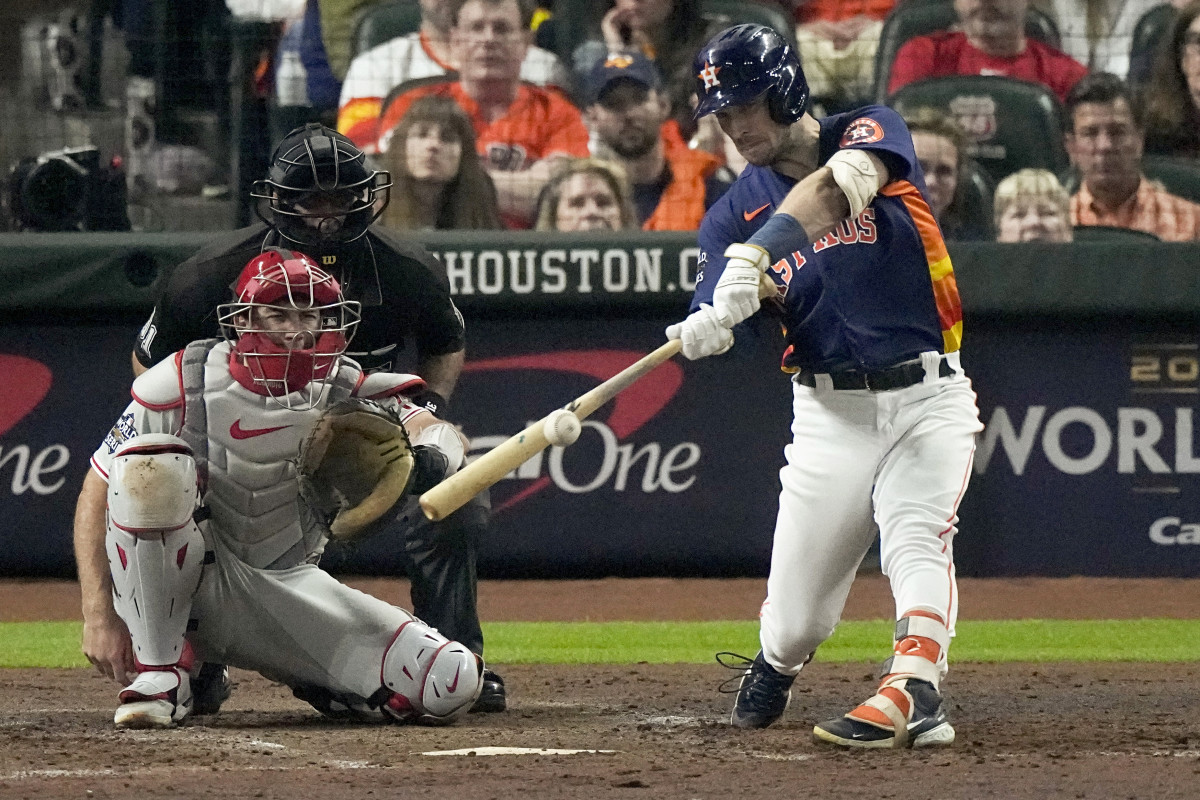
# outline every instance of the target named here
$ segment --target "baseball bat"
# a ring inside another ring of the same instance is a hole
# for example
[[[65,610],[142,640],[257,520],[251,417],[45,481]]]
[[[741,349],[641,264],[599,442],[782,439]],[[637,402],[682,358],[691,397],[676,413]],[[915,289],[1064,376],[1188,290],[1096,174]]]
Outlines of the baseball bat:
[[[547,415],[422,494],[418,501],[427,518],[435,522],[448,516],[485,488],[489,487],[549,445],[544,432]],[[679,352],[681,348],[681,340],[670,340],[636,362],[563,407],[582,420],[653,369]],[[778,295],[778,288],[766,274],[760,276],[759,295],[762,300]]]
[[[427,518],[434,521],[442,519],[452,513],[481,491],[495,483],[549,445],[544,432],[544,424],[548,414],[433,487],[420,496],[419,503]],[[582,420],[646,374],[680,351],[680,340],[671,340],[563,407]]]

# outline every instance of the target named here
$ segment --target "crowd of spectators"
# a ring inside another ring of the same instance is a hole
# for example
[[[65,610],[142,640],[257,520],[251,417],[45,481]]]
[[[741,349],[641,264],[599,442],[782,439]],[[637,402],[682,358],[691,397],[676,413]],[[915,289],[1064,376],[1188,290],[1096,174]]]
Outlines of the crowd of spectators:
[[[739,19],[737,0],[608,0],[587,19],[574,19],[585,5],[544,0],[408,0],[413,25],[394,36],[362,46],[354,22],[393,0],[224,0],[232,19],[276,23],[275,52],[254,70],[256,79],[274,82],[272,109],[330,122],[393,175],[393,201],[382,223],[400,229],[692,230],[745,166],[718,128],[693,121],[694,53],[712,34]],[[1003,98],[956,97],[904,107],[934,213],[947,240],[1069,240],[1071,227],[1130,228],[1173,242],[1200,237],[1200,0],[744,0],[774,7],[775,18],[792,20],[786,34],[797,46],[818,116],[870,104],[905,88],[984,76],[1011,83],[1041,85],[1063,126],[1062,141],[1045,144],[1069,155],[1070,169],[1030,171],[1046,164],[1012,159],[998,175],[975,164],[1003,119]],[[145,35],[131,36],[136,79],[146,82]],[[940,30],[906,28],[900,20],[920,14],[948,25]],[[1056,214],[1060,190],[1067,199],[1065,233]]]

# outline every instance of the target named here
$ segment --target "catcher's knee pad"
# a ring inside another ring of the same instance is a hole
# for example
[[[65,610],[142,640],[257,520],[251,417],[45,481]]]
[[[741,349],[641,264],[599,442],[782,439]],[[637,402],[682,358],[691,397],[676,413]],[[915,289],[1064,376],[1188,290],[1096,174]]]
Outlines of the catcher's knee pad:
[[[165,531],[178,530],[191,522],[199,497],[196,465],[190,448],[181,438],[166,434],[143,434],[131,438],[115,451],[110,468],[107,497],[108,515],[111,525],[134,535],[145,533],[153,535]]]
[[[185,636],[192,600],[200,580],[205,550],[203,537],[192,517],[198,498],[195,463],[188,447],[182,440],[170,435],[143,435],[132,438],[115,452],[109,476],[106,548],[113,581],[114,606],[129,630],[136,658],[141,664],[155,666],[177,664],[184,656]]]
[[[448,724],[467,713],[482,691],[483,660],[462,644],[449,640],[430,627],[415,620],[403,624],[384,654],[381,673],[384,687],[392,693],[383,710],[398,721],[428,724]]]

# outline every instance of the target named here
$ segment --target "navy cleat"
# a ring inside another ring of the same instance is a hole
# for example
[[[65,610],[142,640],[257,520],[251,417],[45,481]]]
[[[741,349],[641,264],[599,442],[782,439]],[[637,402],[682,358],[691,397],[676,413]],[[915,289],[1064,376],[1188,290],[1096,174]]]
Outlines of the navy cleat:
[[[851,748],[915,748],[945,746],[954,743],[955,733],[946,716],[941,695],[931,682],[911,677],[894,676],[882,685],[878,693],[846,715],[816,725],[813,732],[816,740]]]
[[[731,717],[731,724],[736,727],[749,729],[766,728],[781,718],[790,701],[790,692],[795,676],[783,675],[767,664],[761,652],[752,660],[733,653],[719,653],[716,660],[724,666],[744,670],[738,685],[735,704]],[[730,664],[721,659],[723,655],[740,659],[742,664]]]

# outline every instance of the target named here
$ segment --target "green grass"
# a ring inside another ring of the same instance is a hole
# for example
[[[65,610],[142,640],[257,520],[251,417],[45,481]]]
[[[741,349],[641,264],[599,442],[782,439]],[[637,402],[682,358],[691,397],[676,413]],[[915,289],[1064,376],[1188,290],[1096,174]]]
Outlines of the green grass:
[[[489,660],[499,664],[536,663],[711,663],[716,651],[728,650],[751,656],[758,650],[758,627],[755,621],[728,622],[492,623],[484,625]],[[1190,661],[1200,659],[1200,620],[1149,619],[1110,621],[1038,620],[960,622],[951,655],[955,662],[1141,661]],[[0,623],[0,667],[87,667],[79,648],[82,625],[78,622],[35,622],[27,623]],[[893,626],[888,620],[844,622],[816,655],[819,662],[874,662],[883,659]]]

